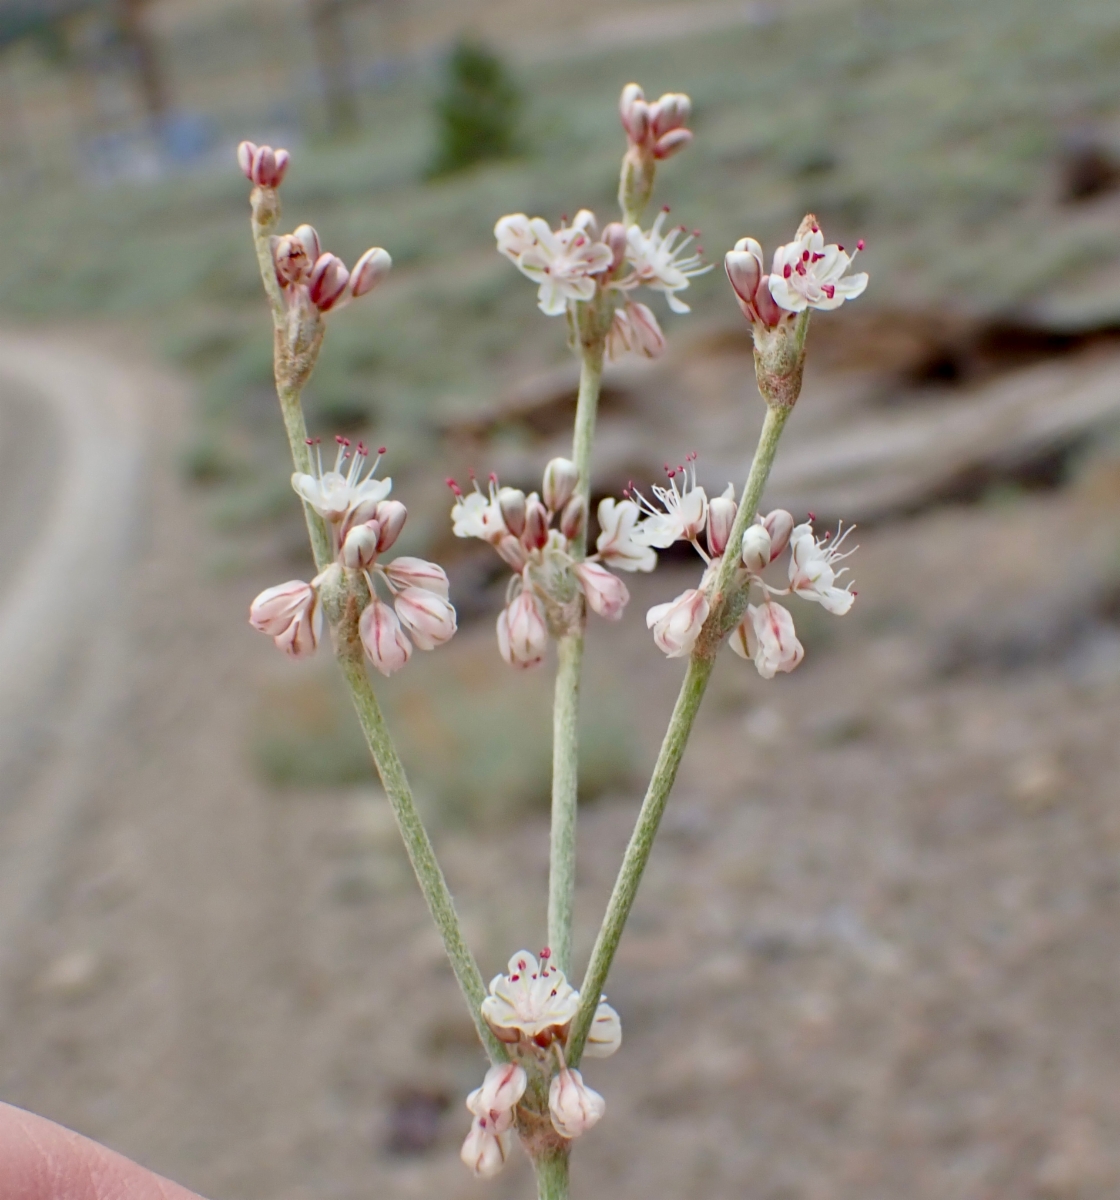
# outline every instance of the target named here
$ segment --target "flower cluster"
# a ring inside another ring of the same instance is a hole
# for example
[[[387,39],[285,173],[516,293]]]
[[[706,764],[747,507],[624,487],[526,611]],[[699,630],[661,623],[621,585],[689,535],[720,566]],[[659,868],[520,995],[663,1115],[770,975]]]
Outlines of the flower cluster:
[[[850,610],[856,594],[838,581],[847,569],[836,565],[854,551],[842,549],[853,527],[817,539],[810,521],[796,526],[790,513],[779,509],[749,524],[738,547],[738,585],[756,589],[760,603],[748,604],[745,616],[731,636],[731,647],[741,656],[751,659],[764,679],[793,670],[802,660],[804,651],[795,633],[791,614],[770,597],[794,594],[820,604],[828,612],[841,616]],[[737,511],[734,486],[730,484],[721,496],[710,499],[696,482],[694,454],[684,465],[667,468],[668,487],[654,486],[652,502],[633,489],[623,502],[603,501],[615,511],[625,506],[626,524],[619,542],[628,554],[644,553],[655,559],[655,552],[682,540],[691,543],[707,564],[699,587],[687,589],[671,601],[654,606],[647,612],[647,623],[659,648],[670,658],[690,655],[711,609],[710,591],[727,546]],[[763,574],[789,546],[788,585],[782,589],[764,581]]]
[[[589,1130],[605,1112],[605,1099],[584,1084],[580,1071],[566,1066],[563,1047],[580,1002],[579,992],[569,984],[563,972],[553,964],[547,947],[538,958],[523,950],[511,957],[507,973],[494,977],[481,1007],[482,1016],[496,1037],[507,1046],[514,1057],[551,1077],[549,1089],[549,1118],[559,1136],[572,1139]],[[461,1151],[464,1163],[478,1176],[490,1177],[499,1171],[507,1159],[517,1107],[526,1090],[529,1075],[518,1061],[491,1067],[482,1085],[468,1096],[466,1104],[474,1119]],[[600,1000],[584,1050],[584,1057],[609,1057],[621,1046],[621,1022],[617,1012],[604,1000]]]
[[[237,152],[238,163],[246,178],[256,186],[273,189],[278,188],[283,181],[290,162],[289,152],[284,149],[274,149],[269,145],[259,146],[249,141],[242,141],[239,146]]]
[[[379,559],[397,541],[408,515],[403,503],[389,498],[393,481],[375,477],[384,447],[367,467],[368,451],[362,443],[353,448],[349,440],[339,436],[335,464],[325,471],[317,441],[313,473],[293,473],[292,488],[325,522],[335,563],[348,571],[360,573],[369,589],[369,600],[359,618],[359,633],[366,655],[379,672],[387,676],[406,665],[414,647],[428,651],[448,641],[457,630],[456,613],[449,601],[448,578],[440,565],[405,555],[384,564]],[[267,590],[255,599],[250,609],[250,623],[260,631],[271,634],[279,647],[296,658],[311,653],[318,643],[322,621],[319,593],[330,569],[308,584],[297,580]],[[388,592],[391,604],[379,598],[376,581]]]
[[[391,268],[391,258],[384,249],[377,247],[367,250],[350,270],[337,255],[322,250],[318,233],[311,225],[303,224],[292,233],[272,239],[272,252],[278,281],[290,311],[311,304],[320,312],[337,309],[370,292],[385,279]]]
[[[826,245],[817,221],[811,216],[806,218],[794,241],[779,247],[775,252],[771,272],[764,274],[762,246],[753,238],[741,238],[725,257],[725,268],[741,309],[752,323],[773,328],[785,318],[810,308],[828,310],[840,307],[844,301],[858,297],[866,288],[869,276],[864,272],[846,276],[853,259],[837,244]],[[857,246],[857,252],[865,247],[862,239]]]
[[[665,93],[655,102],[646,102],[641,86],[631,82],[623,89],[620,100],[620,117],[632,151],[661,161],[683,149],[691,142],[693,134],[685,127],[691,114],[691,101],[687,95],[679,93]]]
[[[504,659],[513,666],[530,667],[542,662],[550,634],[560,638],[582,620],[581,595],[591,610],[608,619],[619,619],[630,597],[624,582],[602,565],[604,561],[627,570],[652,569],[655,559],[650,555],[647,566],[629,564],[622,554],[600,552],[585,560],[573,555],[573,543],[582,536],[587,518],[586,501],[577,492],[578,474],[572,462],[557,457],[545,467],[541,494],[500,486],[496,476],[491,476],[486,494],[475,484],[474,490],[465,494],[452,479],[447,480],[456,497],[451,513],[454,535],[463,538],[473,537],[490,543],[513,571],[507,591],[507,602],[497,621],[498,646]]]

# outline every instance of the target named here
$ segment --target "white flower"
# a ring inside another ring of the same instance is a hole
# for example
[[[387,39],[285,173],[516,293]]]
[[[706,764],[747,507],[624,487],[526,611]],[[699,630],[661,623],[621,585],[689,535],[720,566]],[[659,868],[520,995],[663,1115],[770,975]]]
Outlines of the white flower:
[[[616,576],[595,562],[580,562],[573,567],[590,608],[599,615],[612,620],[620,619],[629,600],[629,592],[624,583]]]
[[[277,647],[293,658],[304,657],[312,653],[318,644],[322,628],[322,610],[314,587],[302,581],[296,580],[267,589],[255,598],[250,608],[250,624],[256,629],[272,636]]]
[[[490,983],[489,994],[482,1002],[481,1013],[496,1037],[505,1042],[534,1041],[544,1048],[556,1037],[563,1036],[579,1007],[578,993],[568,983],[563,972],[550,963],[547,950],[542,952],[540,964],[528,951],[520,951],[509,960],[508,974],[496,976]]]
[[[731,636],[731,648],[742,657],[753,660],[760,675],[765,679],[772,679],[778,672],[790,672],[798,666],[804,657],[804,650],[795,633],[792,616],[783,606],[771,601],[758,606],[748,605],[747,614]]]
[[[522,668],[538,665],[542,660],[548,645],[548,630],[541,601],[530,591],[526,589],[521,591],[499,615],[496,628],[500,653],[508,664]]]
[[[603,1058],[611,1056],[621,1047],[622,1039],[621,1020],[616,1010],[603,999],[598,1006],[584,1049],[584,1057],[593,1058]]]
[[[607,339],[607,355],[612,361],[617,359],[627,352],[635,352],[652,359],[660,356],[666,348],[667,343],[654,314],[645,304],[630,302],[623,307],[615,310]]]
[[[664,293],[671,309],[680,314],[691,310],[676,294],[688,287],[690,278],[708,272],[713,264],[704,264],[699,253],[685,253],[693,240],[692,234],[677,242],[685,231],[683,226],[675,226],[666,234],[662,234],[662,226],[668,214],[666,208],[658,216],[649,232],[643,232],[637,225],[629,227],[627,234],[626,260],[633,269],[632,273],[619,283],[620,287],[627,288],[643,285]]]
[[[709,611],[709,601],[702,591],[695,589],[688,589],[672,601],[655,606],[647,612],[647,626],[653,630],[655,643],[669,657],[683,657],[691,652]]]
[[[316,472],[311,474],[297,472],[292,475],[292,487],[321,517],[334,524],[341,523],[358,508],[370,509],[370,518],[377,504],[388,496],[392,487],[392,479],[376,480],[374,474],[381,460],[381,450],[363,479],[362,474],[369,453],[361,441],[352,455],[349,439],[337,437],[338,449],[333,469],[323,471],[321,455],[317,450]]]
[[[564,1067],[552,1080],[549,1092],[549,1109],[553,1126],[562,1137],[572,1139],[583,1134],[601,1119],[605,1111],[605,1101],[601,1095],[584,1085],[580,1071]]]
[[[868,274],[859,273],[843,279],[853,259],[840,246],[833,244],[825,245],[821,230],[814,223],[798,240],[779,247],[775,253],[769,281],[769,290],[775,302],[788,312],[800,312],[808,308],[828,310],[840,307],[845,300],[856,298],[864,292],[868,282]],[[863,249],[861,241],[857,249]]]
[[[476,484],[474,491],[465,495],[449,480],[449,485],[453,487],[456,497],[451,513],[454,536],[461,538],[472,537],[495,543],[506,531],[497,498],[496,490],[492,487],[490,496],[481,493]]]
[[[554,231],[541,217],[527,219],[523,213],[502,217],[494,229],[499,251],[512,260],[526,276],[538,284],[538,306],[547,315],[559,315],[565,312],[569,303],[590,301],[596,292],[596,276],[609,268],[613,257],[610,248],[597,239],[594,216],[587,210],[580,210],[571,226],[565,225]]]
[[[836,586],[838,579],[847,569],[834,570],[834,564],[850,556],[856,548],[842,553],[840,547],[855,527],[851,526],[846,530],[838,529],[838,536],[833,540],[828,537],[816,540],[811,523],[804,523],[794,528],[790,537],[791,556],[789,567],[789,579],[792,591],[805,599],[820,603],[825,610],[836,615],[845,615],[854,603],[855,595],[850,589],[850,583],[845,587]]]
[[[498,1134],[513,1125],[514,1111],[527,1087],[527,1074],[521,1066],[511,1063],[494,1065],[487,1071],[483,1085],[469,1094],[466,1100],[467,1109],[475,1116],[489,1118],[492,1130]]]
[[[648,515],[635,532],[635,541],[660,549],[667,548],[679,540],[695,541],[703,530],[707,519],[708,503],[704,488],[697,486],[694,463],[695,455],[688,455],[688,466],[666,469],[671,485],[666,488],[655,485],[650,489],[663,507],[664,512],[646,501],[639,492],[634,492]],[[677,481],[679,475],[682,486],[678,490]]]
[[[492,1120],[485,1116],[476,1116],[461,1149],[461,1159],[476,1177],[488,1179],[497,1175],[505,1165],[512,1145],[513,1135],[510,1127],[496,1133]]]
[[[597,515],[601,531],[596,543],[597,551],[601,560],[616,568],[628,571],[650,572],[655,568],[657,561],[656,553],[649,545],[635,539],[635,533],[642,513],[639,505],[631,500],[616,501],[612,498],[606,498],[600,502]]]

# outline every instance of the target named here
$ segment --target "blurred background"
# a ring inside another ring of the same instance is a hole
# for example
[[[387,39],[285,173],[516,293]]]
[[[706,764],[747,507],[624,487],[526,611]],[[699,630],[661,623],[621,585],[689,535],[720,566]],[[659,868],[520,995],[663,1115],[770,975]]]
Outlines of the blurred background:
[[[880,0],[567,0],[3,0],[0,4],[0,480],[0,1095],[92,1135],[216,1200],[476,1196],[456,1154],[483,1062],[328,656],[291,665],[245,623],[248,602],[264,586],[308,573],[309,557],[271,382],[271,342],[233,149],[242,137],[291,148],[285,227],[309,220],[348,262],[373,243],[389,249],[396,268],[377,295],[335,316],[306,403],[314,432],[372,438],[411,513],[402,548],[446,563],[462,628],[452,645],[379,686],[486,977],[544,939],[551,668],[518,675],[501,663],[493,636],[504,571],[485,547],[451,539],[444,477],[492,470],[526,489],[569,443],[576,374],[561,324],[536,312],[533,287],[493,251],[492,225],[502,213],[614,215],[622,84],[692,94],[696,143],[660,169],[656,199],[701,235],[712,262],[747,232],[772,250],[813,210],[831,241],[866,239],[871,286],[859,303],[813,319],[808,379],[768,491],[768,504],[860,523],[856,609],[842,622],[799,606],[805,666],[769,684],[731,654],[720,662],[609,988],[627,1033],[624,1052],[588,1071],[609,1112],[576,1154],[576,1194],[776,1200],[1085,1200],[1120,1195],[1120,954],[1120,9],[1109,1]],[[741,480],[761,421],[747,331],[718,267],[690,288],[691,315],[658,312],[671,347],[659,362],[622,362],[608,371],[595,462],[597,495],[659,478],[662,462],[695,450],[709,491]],[[682,672],[652,646],[642,613],[696,581],[697,563],[668,555],[654,577],[637,579],[625,621],[589,627],[576,951],[582,969]],[[532,1194],[522,1156],[488,1190],[500,1198]]]

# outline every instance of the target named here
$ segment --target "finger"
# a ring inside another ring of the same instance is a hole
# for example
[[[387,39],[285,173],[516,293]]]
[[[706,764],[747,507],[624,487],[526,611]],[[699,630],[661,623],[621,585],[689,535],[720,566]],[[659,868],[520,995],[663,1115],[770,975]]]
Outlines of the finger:
[[[111,1150],[61,1126],[23,1110],[0,1103],[0,1196],[7,1200],[201,1200],[195,1194],[149,1171]]]

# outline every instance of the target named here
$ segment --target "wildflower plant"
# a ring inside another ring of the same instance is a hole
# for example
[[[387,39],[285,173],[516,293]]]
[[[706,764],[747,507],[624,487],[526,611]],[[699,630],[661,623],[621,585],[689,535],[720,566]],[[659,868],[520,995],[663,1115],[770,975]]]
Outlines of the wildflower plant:
[[[852,260],[840,245],[827,244],[813,215],[775,253],[768,274],[759,242],[743,237],[725,257],[726,276],[753,333],[756,383],[766,406],[760,439],[739,496],[733,483],[711,499],[697,480],[695,455],[667,470],[667,483],[600,500],[596,540],[590,544],[591,460],[604,359],[631,352],[655,358],[667,345],[650,300],[683,315],[691,279],[710,268],[686,226],[667,227],[668,209],[644,223],[659,163],[690,145],[690,99],[675,93],[649,103],[635,83],[622,92],[621,117],[627,140],[618,189],[622,219],[602,226],[588,209],[558,225],[520,213],[503,216],[495,225],[497,248],[534,286],[541,313],[562,318],[581,367],[571,456],[549,462],[538,493],[501,485],[496,476],[464,489],[451,479],[453,534],[487,542],[510,569],[506,598],[495,627],[499,653],[514,668],[535,668],[556,644],[547,947],[537,956],[521,949],[487,987],[461,925],[373,688],[369,667],[386,676],[406,666],[415,650],[433,651],[457,632],[447,577],[440,565],[411,557],[388,557],[408,514],[368,449],[340,437],[330,466],[306,431],[300,396],[318,358],[330,312],[371,292],[390,272],[389,254],[372,248],[351,268],[324,249],[310,225],[281,236],[279,188],[290,163],[286,152],[244,143],[238,156],[251,190],[252,229],[261,275],[273,316],[276,385],[315,563],[315,577],[270,587],[252,602],[249,621],[294,658],[313,653],[326,628],[426,901],[491,1065],[480,1086],[465,1099],[470,1121],[461,1159],[478,1178],[498,1173],[519,1139],[533,1162],[542,1199],[566,1199],[572,1143],[602,1119],[607,1102],[582,1079],[582,1060],[614,1054],[622,1043],[622,1023],[603,991],[719,649],[725,641],[766,679],[797,668],[804,656],[786,599],[810,600],[836,616],[850,611],[856,595],[845,578],[851,529],[822,535],[784,510],[759,511],[781,435],[800,394],[810,312],[835,308],[863,292],[868,276],[849,272]],[[681,540],[692,544],[703,564],[695,586],[647,611],[646,622],[660,651],[687,664],[679,694],[582,981],[571,983],[577,801],[577,708],[587,613],[620,620],[630,597],[622,574],[654,571],[659,553]]]

